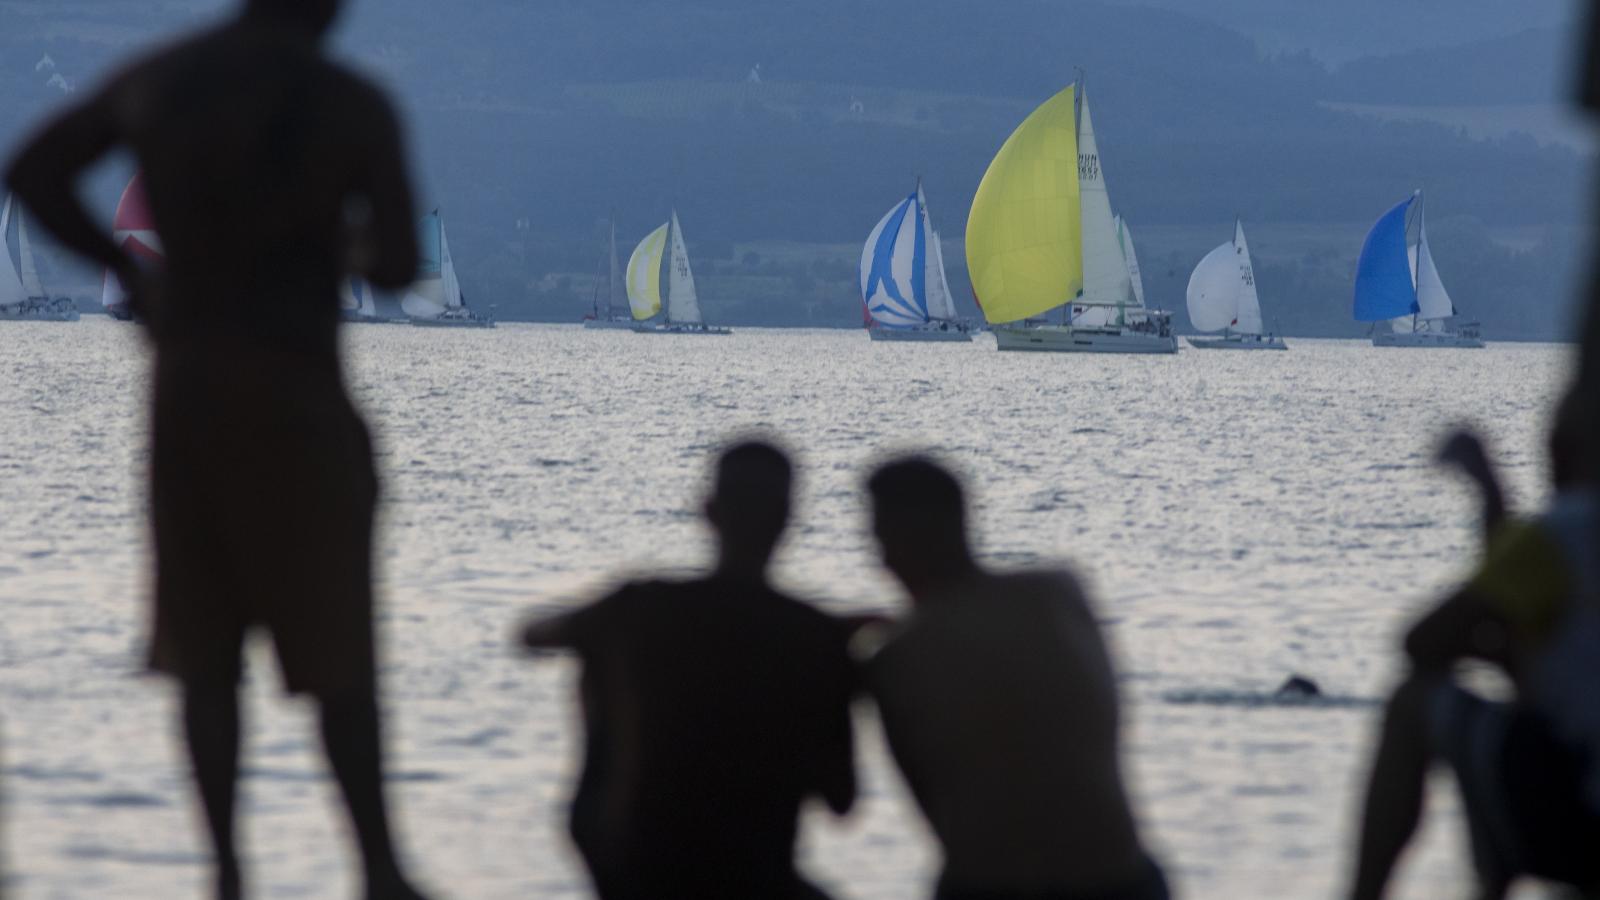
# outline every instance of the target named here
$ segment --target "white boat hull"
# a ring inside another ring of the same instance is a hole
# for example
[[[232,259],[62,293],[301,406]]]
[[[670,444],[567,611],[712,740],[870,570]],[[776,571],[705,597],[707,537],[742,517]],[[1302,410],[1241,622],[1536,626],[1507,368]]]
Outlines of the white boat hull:
[[[1461,348],[1474,349],[1485,347],[1484,341],[1476,337],[1452,332],[1438,332],[1421,331],[1410,333],[1377,333],[1372,338],[1373,347]]]
[[[1126,328],[1076,328],[1058,325],[1038,326],[996,326],[992,329],[997,341],[997,348],[1002,351],[1144,354],[1172,354],[1178,351],[1178,342],[1173,335],[1139,331]]]
[[[1288,350],[1287,346],[1282,339],[1274,335],[1230,335],[1225,337],[1213,338],[1204,338],[1190,337],[1186,339],[1194,349],[1208,350]]]
[[[637,323],[630,319],[598,319],[590,318],[583,320],[583,327],[587,330],[618,330],[631,331],[636,330]]]
[[[700,324],[678,323],[658,323],[656,324],[639,324],[634,326],[632,330],[637,333],[648,334],[676,334],[726,336],[731,334],[731,329],[725,327]]]
[[[897,342],[970,342],[972,338],[971,332],[955,325],[951,325],[942,328],[937,326],[925,326],[909,328],[872,327],[867,329],[871,341]]]
[[[441,317],[437,318],[414,318],[409,321],[411,325],[417,327],[440,328],[475,328],[482,329],[495,327],[495,322],[491,319],[459,317]]]
[[[59,300],[53,302],[34,299],[9,306],[0,306],[0,320],[9,321],[37,321],[70,322],[79,320],[81,314],[69,301]]]

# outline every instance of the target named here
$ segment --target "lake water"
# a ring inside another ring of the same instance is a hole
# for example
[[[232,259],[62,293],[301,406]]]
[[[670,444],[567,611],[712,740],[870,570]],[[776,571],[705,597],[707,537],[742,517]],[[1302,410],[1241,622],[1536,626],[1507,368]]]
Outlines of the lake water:
[[[570,661],[519,659],[507,640],[517,620],[590,597],[621,573],[702,565],[710,547],[695,515],[710,452],[732,432],[763,428],[788,439],[803,469],[796,524],[778,564],[782,583],[840,610],[899,604],[899,592],[874,565],[859,483],[868,464],[899,449],[934,448],[970,476],[982,552],[997,567],[1067,560],[1087,576],[1120,659],[1129,774],[1147,837],[1186,898],[1329,897],[1342,886],[1376,701],[1396,674],[1396,630],[1471,564],[1476,550],[1472,496],[1428,462],[1442,428],[1469,419],[1484,428],[1523,509],[1543,500],[1543,419],[1570,361],[1560,345],[1495,345],[1484,351],[1383,351],[1358,342],[1297,340],[1287,354],[1184,353],[1164,358],[997,354],[987,336],[968,346],[873,345],[859,332],[743,330],[728,338],[648,336],[512,324],[487,333],[360,325],[347,329],[352,389],[372,423],[385,482],[381,548],[385,696],[403,838],[421,876],[443,896],[468,898],[580,897],[585,888],[562,825],[576,750]],[[0,788],[5,792],[4,863],[16,898],[198,896],[207,870],[165,683],[137,676],[149,558],[142,509],[146,353],[132,327],[97,318],[74,325],[8,323],[0,337]],[[252,681],[243,812],[253,882],[260,897],[351,897],[346,844],[305,705],[277,700],[275,672],[263,663]],[[850,819],[807,818],[804,867],[843,898],[922,898],[937,858],[864,708],[859,752],[867,794]],[[1461,894],[1468,877],[1453,794],[1441,780],[1421,846],[1410,856],[1398,897]],[[1305,709],[1255,703],[1291,671],[1310,675],[1341,701]]]

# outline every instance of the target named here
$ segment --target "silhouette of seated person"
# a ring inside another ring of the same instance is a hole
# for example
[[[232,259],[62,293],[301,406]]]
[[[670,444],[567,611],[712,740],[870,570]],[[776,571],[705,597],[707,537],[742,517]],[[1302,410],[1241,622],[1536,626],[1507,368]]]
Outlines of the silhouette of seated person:
[[[569,613],[533,622],[522,634],[525,647],[575,649],[583,662],[580,690],[586,737],[583,770],[571,807],[570,832],[604,900],[696,898],[812,898],[824,896],[798,876],[792,863],[798,814],[806,797],[820,797],[838,815],[848,811],[856,794],[849,706],[855,684],[846,624],[776,590],[767,580],[767,567],[790,515],[791,467],[783,452],[766,443],[742,443],[724,452],[716,463],[714,489],[703,510],[719,546],[714,571],[707,577],[684,581],[638,581]]]
[[[90,97],[51,121],[22,151],[8,172],[8,184],[63,245],[118,274],[146,323],[155,348],[150,485],[157,576],[149,663],[182,683],[185,735],[216,855],[218,897],[237,897],[243,892],[233,830],[240,733],[237,691],[245,633],[261,628],[271,635],[287,690],[317,699],[324,747],[358,838],[369,898],[414,898],[392,848],[383,793],[373,636],[371,543],[376,484],[368,432],[345,393],[337,348],[338,284],[354,273],[383,289],[410,283],[417,267],[412,205],[395,113],[379,91],[324,57],[321,42],[337,11],[337,0],[248,0],[239,16],[131,64]],[[75,193],[80,176],[118,146],[132,151],[167,258],[161,271],[144,271],[92,220]]]
[[[1404,649],[1412,668],[1389,701],[1368,786],[1352,897],[1380,898],[1403,851],[1420,821],[1427,772],[1436,762],[1452,769],[1464,801],[1481,898],[1501,897],[1521,875],[1558,881],[1594,892],[1600,888],[1600,693],[1600,556],[1593,552],[1600,540],[1594,452],[1586,445],[1591,401],[1575,389],[1562,402],[1549,440],[1555,495],[1545,512],[1527,521],[1508,521],[1495,532],[1481,567],[1465,584],[1423,616],[1406,635]],[[1490,702],[1457,683],[1454,668],[1463,660],[1486,661],[1509,675],[1516,696],[1508,702]]]
[[[943,849],[943,867],[936,890],[937,900],[1159,900],[1168,896],[1163,874],[1141,845],[1120,769],[1119,706],[1112,662],[1087,598],[1076,579],[1064,570],[996,575],[979,566],[968,543],[963,492],[955,477],[933,461],[913,457],[880,467],[869,479],[874,531],[886,565],[911,596],[912,612],[866,665],[867,687],[877,703],[893,755]]]

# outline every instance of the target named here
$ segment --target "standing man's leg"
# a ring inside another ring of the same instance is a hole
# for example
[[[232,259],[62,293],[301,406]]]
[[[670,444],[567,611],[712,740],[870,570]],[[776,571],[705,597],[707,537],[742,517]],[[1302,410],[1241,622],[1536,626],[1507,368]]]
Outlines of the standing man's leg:
[[[1420,821],[1426,777],[1431,758],[1428,747],[1426,720],[1426,698],[1438,682],[1434,679],[1413,675],[1397,688],[1388,705],[1371,771],[1361,822],[1356,878],[1351,896],[1356,900],[1379,900],[1395,866]]]
[[[219,900],[237,900],[242,894],[241,877],[235,841],[235,800],[239,766],[240,724],[238,691],[234,682],[187,683],[184,687],[183,718],[187,746],[216,859],[216,895]]]
[[[395,853],[384,794],[379,711],[374,696],[368,694],[320,699],[321,730],[328,761],[341,790],[360,848],[369,897],[399,900],[422,897],[406,881]]]

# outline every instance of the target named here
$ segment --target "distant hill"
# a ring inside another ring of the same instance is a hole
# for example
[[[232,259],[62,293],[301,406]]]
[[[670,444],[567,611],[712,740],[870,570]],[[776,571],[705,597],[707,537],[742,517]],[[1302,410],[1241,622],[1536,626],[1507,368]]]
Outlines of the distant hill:
[[[1025,113],[1084,71],[1117,209],[1138,225],[1224,228],[1237,213],[1250,221],[1333,225],[1367,221],[1418,184],[1428,186],[1431,209],[1494,229],[1522,226],[1572,229],[1587,220],[1587,159],[1569,149],[1512,137],[1477,141],[1446,125],[1385,121],[1332,110],[1325,101],[1368,98],[1402,80],[1413,95],[1449,89],[1439,71],[1459,73],[1480,61],[1456,96],[1469,104],[1539,63],[1545,78],[1557,70],[1563,34],[1548,27],[1471,48],[1362,59],[1332,71],[1308,55],[1262,51],[1259,41],[1218,21],[1251,11],[1254,0],[1223,0],[1207,15],[1105,0],[814,0],[798,5],[725,0],[587,0],[568,3],[456,0],[445,15],[437,1],[357,1],[338,38],[340,50],[393,89],[408,117],[423,202],[444,209],[469,296],[505,298],[502,314],[571,318],[595,263],[596,220],[615,208],[624,242],[680,211],[695,254],[720,266],[727,292],[707,280],[703,293],[754,321],[804,313],[809,324],[853,322],[850,272],[838,259],[745,262],[736,247],[769,241],[840,246],[859,241],[890,202],[922,174],[944,235],[960,236],[970,199],[993,152]],[[0,141],[8,141],[75,86],[81,90],[131,49],[216,12],[223,4],[0,0]],[[1331,304],[1346,304],[1331,273],[1306,281]],[[1399,17],[1439,8],[1436,0],[1386,0]],[[118,185],[112,176],[90,186],[96,205],[110,209]],[[1305,13],[1305,33],[1327,18],[1321,5],[1291,4]],[[1473,38],[1508,18],[1486,6]],[[1327,8],[1376,9],[1376,0],[1352,0]],[[1553,8],[1544,0],[1527,0],[1530,20]],[[1492,281],[1459,288],[1486,296],[1497,289]],[[36,69],[46,53],[56,70]]]

